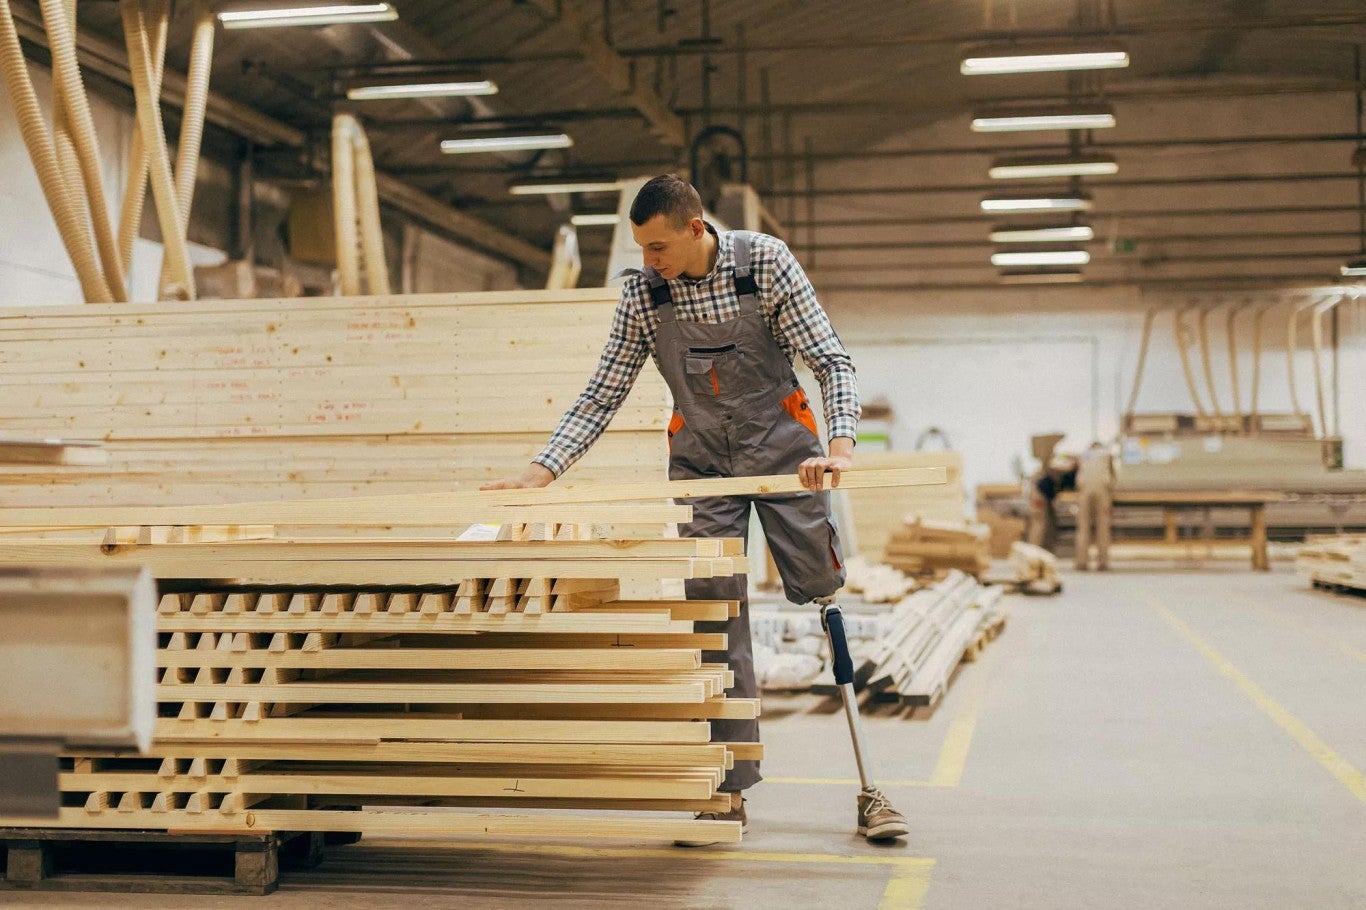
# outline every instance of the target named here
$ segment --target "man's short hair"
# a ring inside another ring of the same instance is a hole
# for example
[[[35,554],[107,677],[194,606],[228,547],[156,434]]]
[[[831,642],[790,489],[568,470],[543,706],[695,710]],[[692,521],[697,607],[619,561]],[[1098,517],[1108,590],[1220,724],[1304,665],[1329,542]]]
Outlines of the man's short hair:
[[[694,218],[703,217],[702,201],[696,189],[688,182],[673,174],[665,174],[650,179],[638,192],[632,204],[629,215],[631,222],[640,227],[657,215],[664,214],[675,228],[683,228]]]

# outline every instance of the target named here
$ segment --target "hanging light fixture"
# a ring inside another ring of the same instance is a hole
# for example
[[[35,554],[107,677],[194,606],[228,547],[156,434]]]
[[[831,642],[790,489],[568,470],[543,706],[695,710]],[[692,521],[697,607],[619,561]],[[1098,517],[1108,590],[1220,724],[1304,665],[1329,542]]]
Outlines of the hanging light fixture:
[[[965,75],[1028,73],[1125,68],[1131,63],[1126,48],[1112,42],[1098,42],[1084,46],[1053,43],[1022,43],[984,45],[969,49],[961,58],[960,72]]]
[[[1082,193],[1062,192],[1063,193],[1036,194],[1017,196],[991,196],[981,199],[980,206],[982,211],[994,213],[1027,213],[1089,211],[1093,205],[1090,197]]]
[[[1005,267],[1083,266],[1090,262],[1090,254],[1084,250],[1053,250],[1045,251],[1001,252],[992,254],[991,259],[992,266]]]
[[[1027,156],[1003,157],[994,159],[988,172],[991,179],[1029,179],[1112,175],[1117,173],[1118,165],[1113,157],[1101,154],[1077,154],[1061,156]]]
[[[541,150],[569,148],[574,144],[572,138],[563,132],[556,134],[495,136],[443,140],[440,145],[441,151],[447,154],[462,154]]]
[[[613,178],[584,178],[547,176],[538,178],[529,178],[512,182],[508,188],[511,195],[547,195],[581,193],[617,192],[621,187],[620,182]]]
[[[571,223],[575,226],[614,226],[619,222],[620,216],[615,212],[609,213],[592,213],[576,214],[571,217]]]
[[[347,98],[354,101],[373,100],[482,96],[495,95],[498,91],[497,85],[490,80],[473,80],[467,81],[383,84],[356,86],[347,90]]]
[[[1025,107],[986,107],[974,112],[971,122],[971,129],[976,132],[1001,132],[1094,129],[1104,129],[1116,127],[1116,119],[1111,105],[1082,105],[1081,104]]]
[[[297,4],[286,6],[261,4],[224,9],[218,12],[218,19],[226,30],[295,26],[316,26],[391,21],[398,18],[398,11],[391,3],[361,3]]]
[[[1004,225],[994,228],[989,238],[993,243],[1063,242],[1088,241],[1094,239],[1094,231],[1090,224],[1016,226]]]

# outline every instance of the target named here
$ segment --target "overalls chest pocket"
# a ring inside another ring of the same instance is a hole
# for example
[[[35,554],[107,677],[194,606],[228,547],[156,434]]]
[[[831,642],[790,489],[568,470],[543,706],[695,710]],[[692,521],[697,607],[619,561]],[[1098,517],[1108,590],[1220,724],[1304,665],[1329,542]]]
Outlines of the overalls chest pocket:
[[[755,369],[754,359],[734,343],[715,347],[689,347],[685,367],[690,387],[695,394],[724,399],[737,398],[760,391],[764,388],[763,378]]]

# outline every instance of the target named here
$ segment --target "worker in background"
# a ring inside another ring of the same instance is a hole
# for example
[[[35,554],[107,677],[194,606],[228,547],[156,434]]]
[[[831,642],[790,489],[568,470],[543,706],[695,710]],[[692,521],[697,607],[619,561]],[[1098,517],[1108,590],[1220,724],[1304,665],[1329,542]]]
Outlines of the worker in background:
[[[1061,454],[1049,457],[1032,479],[1028,528],[1028,542],[1053,552],[1057,543],[1057,519],[1053,504],[1058,493],[1075,488],[1078,465],[1077,459],[1072,455]]]
[[[1110,449],[1097,440],[1079,457],[1076,478],[1078,498],[1078,510],[1076,522],[1075,567],[1082,572],[1089,569],[1090,547],[1093,540],[1096,546],[1098,570],[1105,571],[1109,566],[1109,548],[1111,536],[1113,494],[1116,478],[1114,463]]]
[[[693,520],[679,529],[683,537],[747,539],[751,504],[755,505],[789,600],[800,605],[834,594],[844,583],[841,549],[822,482],[827,471],[837,487],[841,471],[851,468],[860,407],[854,367],[796,258],[781,240],[758,232],[718,232],[704,220],[701,198],[691,185],[672,174],[648,180],[630,209],[631,231],[643,251],[644,269],[628,272],[599,368],[540,453],[520,476],[485,485],[483,489],[545,487],[590,449],[621,406],[646,360],[652,358],[672,392],[675,406],[668,429],[670,479],[796,473],[809,492],[755,497],[731,496],[692,499]],[[688,598],[740,601],[739,615],[722,623],[698,623],[698,630],[728,634],[727,652],[703,652],[704,661],[726,660],[735,677],[732,697],[757,698],[745,576],[686,581]],[[871,840],[905,836],[906,821],[875,788],[858,795],[858,829]],[[720,788],[732,794],[729,812],[699,813],[699,817],[748,823],[742,793],[761,780],[757,761],[736,761]],[[798,352],[820,381],[829,437],[829,453],[822,446],[808,401],[791,367]],[[712,720],[712,741],[757,742],[759,726],[755,720]],[[681,846],[706,846],[707,842],[689,841]]]

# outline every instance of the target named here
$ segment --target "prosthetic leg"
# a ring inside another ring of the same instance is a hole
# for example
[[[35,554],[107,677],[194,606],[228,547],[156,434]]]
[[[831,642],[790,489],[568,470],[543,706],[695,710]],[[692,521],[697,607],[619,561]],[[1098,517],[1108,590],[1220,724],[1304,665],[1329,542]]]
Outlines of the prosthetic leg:
[[[815,603],[820,604],[821,622],[830,644],[834,677],[840,691],[851,736],[862,789],[858,797],[858,833],[872,840],[889,840],[905,836],[910,829],[903,815],[895,810],[872,781],[865,754],[859,711],[854,688],[854,668],[847,641],[841,609],[835,602],[834,596],[816,598]]]

